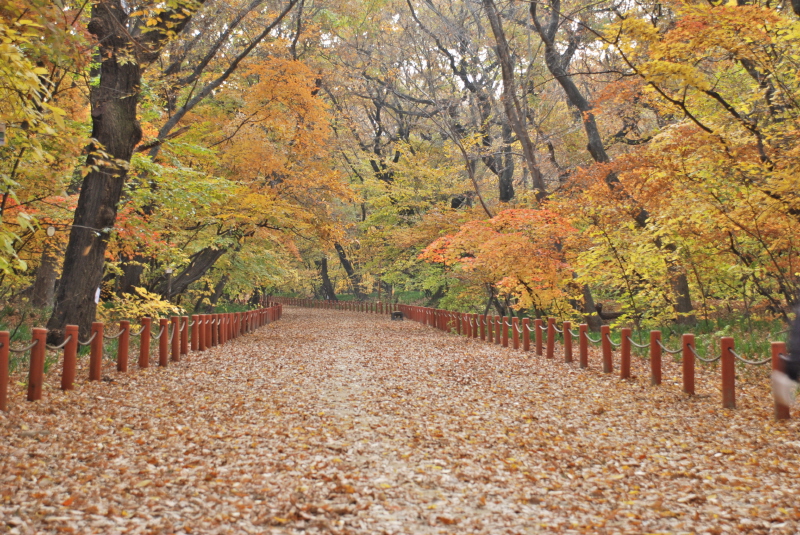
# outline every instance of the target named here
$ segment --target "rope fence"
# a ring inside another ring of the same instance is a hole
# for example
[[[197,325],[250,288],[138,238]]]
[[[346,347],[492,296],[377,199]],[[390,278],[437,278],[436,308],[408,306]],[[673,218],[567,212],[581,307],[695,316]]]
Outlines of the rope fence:
[[[614,373],[614,352],[618,353],[619,373],[621,379],[631,379],[631,360],[632,348],[647,350],[650,367],[650,383],[655,386],[662,383],[662,354],[680,356],[683,392],[695,395],[695,361],[712,364],[720,360],[722,407],[735,409],[735,361],[748,366],[761,366],[772,362],[772,368],[778,370],[782,366],[780,356],[786,349],[785,342],[771,342],[771,357],[759,360],[748,359],[735,352],[733,338],[723,337],[720,341],[719,353],[709,359],[697,353],[694,334],[683,334],[680,348],[670,348],[663,344],[660,331],[651,331],[649,343],[640,344],[633,340],[631,328],[620,328],[619,343],[613,340],[609,326],[602,326],[600,336],[596,338],[589,335],[588,324],[579,324],[577,331],[572,329],[572,323],[566,320],[557,327],[555,318],[535,319],[464,313],[432,308],[381,302],[350,301],[342,302],[289,298],[276,298],[280,303],[293,306],[383,314],[401,312],[403,317],[443,331],[483,341],[492,344],[535,352],[539,356],[545,354],[548,359],[554,358],[556,336],[560,336],[564,362],[573,362],[573,342],[577,339],[579,364],[580,368],[589,368],[589,344],[600,345],[603,373]],[[775,417],[779,419],[789,418],[789,407],[775,405]]]
[[[130,322],[126,320],[119,322],[118,331],[112,335],[104,335],[105,323],[93,322],[86,341],[79,340],[79,326],[67,325],[62,335],[63,339],[58,345],[47,344],[49,330],[42,328],[33,328],[31,343],[19,348],[11,347],[9,331],[0,331],[0,410],[8,412],[9,353],[23,354],[30,353],[27,401],[36,401],[42,398],[46,350],[63,350],[61,380],[61,390],[73,390],[76,376],[78,346],[89,346],[89,381],[102,380],[102,367],[104,348],[104,340],[117,339],[116,369],[120,372],[127,372],[131,337],[139,337],[139,368],[149,368],[151,356],[151,340],[158,341],[159,366],[166,367],[170,361],[178,362],[192,351],[203,351],[218,346],[280,319],[283,313],[283,304],[274,301],[264,308],[245,312],[193,315],[190,322],[188,316],[176,316],[158,319],[158,334],[153,335],[153,318],[145,317],[140,320],[141,328],[136,332],[132,332]]]

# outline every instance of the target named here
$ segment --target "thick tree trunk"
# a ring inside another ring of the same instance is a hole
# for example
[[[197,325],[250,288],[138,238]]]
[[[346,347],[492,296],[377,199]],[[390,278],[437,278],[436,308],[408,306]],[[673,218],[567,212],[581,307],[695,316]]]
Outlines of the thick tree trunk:
[[[144,265],[148,258],[137,254],[132,258],[128,258],[122,265],[122,276],[118,277],[117,282],[118,285],[117,290],[118,294],[134,293],[134,287],[141,287],[141,277],[144,271]]]
[[[184,292],[193,283],[202,278],[229,249],[223,248],[216,249],[208,247],[192,255],[190,262],[172,281],[171,286],[171,291],[168,296],[168,285],[166,279],[163,279],[158,286],[157,292],[167,299]]]
[[[118,203],[127,173],[127,166],[135,146],[141,140],[142,132],[136,116],[141,76],[141,65],[122,51],[130,51],[132,44],[117,27],[125,24],[127,16],[121,5],[121,0],[110,0],[94,4],[89,30],[102,44],[99,84],[91,89],[92,138],[98,141],[90,145],[87,167],[91,169],[83,181],[65,255],[63,270],[52,315],[47,324],[49,342],[60,343],[67,324],[77,324],[82,338],[88,338],[96,310],[95,295],[102,279],[106,247],[116,220]]]
[[[322,299],[337,301],[333,285],[329,277],[327,259],[328,258],[324,257],[315,263],[318,267],[322,283],[321,288]]]
[[[45,241],[41,257],[41,261],[36,273],[36,277],[33,286],[31,300],[32,306],[38,308],[45,308],[52,307],[54,303],[55,285],[57,277],[58,259],[59,255],[57,249],[49,242]]]
[[[61,280],[56,293],[54,310],[48,322],[48,342],[61,342],[67,324],[78,324],[81,337],[88,337],[96,311],[95,294],[102,280],[106,247],[116,221],[117,209],[133,150],[143,135],[136,117],[142,69],[155,60],[171,36],[182,31],[204,0],[182,2],[162,8],[156,17],[155,25],[150,24],[144,32],[145,16],[129,19],[124,0],[93,2],[88,31],[98,39],[99,83],[91,88],[90,97],[92,124],[91,142],[86,163],[90,170],[83,181],[65,255]]]

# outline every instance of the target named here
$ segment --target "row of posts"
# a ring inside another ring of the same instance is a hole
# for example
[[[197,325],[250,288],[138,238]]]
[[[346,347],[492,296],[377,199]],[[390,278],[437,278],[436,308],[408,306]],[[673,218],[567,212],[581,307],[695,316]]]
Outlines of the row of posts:
[[[272,297],[279,303],[294,306],[332,310],[336,310],[360,312],[379,314],[388,314],[400,310],[400,305],[392,303],[386,303],[379,301],[374,302],[370,301],[340,301],[277,297]]]
[[[661,342],[661,332],[656,330],[650,332],[649,341],[645,344],[636,344],[632,339],[632,328],[620,328],[620,343],[613,342],[609,325],[601,326],[600,338],[596,340],[590,338],[587,324],[579,324],[577,333],[572,330],[572,322],[562,321],[561,329],[557,327],[555,318],[537,319],[497,316],[462,313],[424,307],[400,305],[399,309],[409,319],[446,331],[507,347],[530,352],[532,340],[536,355],[543,355],[543,347],[547,359],[554,359],[556,335],[562,335],[564,360],[568,363],[573,361],[574,338],[577,338],[579,367],[589,368],[589,343],[600,344],[603,373],[614,373],[613,355],[615,346],[619,349],[619,376],[622,380],[631,378],[631,353],[633,344],[649,350],[650,372],[651,385],[659,385],[662,381],[662,355],[664,351],[681,355],[683,392],[695,395],[695,367],[697,355],[694,334],[682,334],[681,348],[673,350],[666,349]],[[735,375],[735,346],[733,337],[723,337],[720,341],[720,352],[718,357],[703,360],[720,361],[722,406],[728,408],[736,408]],[[771,363],[773,370],[779,370],[782,364],[780,356],[786,352],[786,342],[771,342],[771,358],[754,364]],[[775,418],[787,420],[790,416],[788,407],[776,403]]]
[[[158,366],[167,367],[169,361],[178,362],[191,351],[201,351],[221,345],[240,336],[279,319],[282,315],[282,304],[274,303],[270,307],[244,312],[192,315],[191,319],[187,316],[176,316],[158,319],[158,335],[152,332],[155,325],[150,317],[141,318],[139,332],[131,332],[131,324],[128,320],[120,321],[118,332],[112,335],[105,332],[105,324],[101,322],[92,323],[90,338],[85,342],[79,340],[78,326],[66,325],[63,344],[53,347],[46,344],[48,330],[43,328],[33,328],[31,343],[21,351],[11,348],[9,332],[0,330],[0,410],[7,411],[9,356],[10,352],[30,351],[30,361],[27,400],[34,401],[41,399],[44,380],[45,350],[63,350],[63,363],[61,381],[61,390],[73,390],[76,373],[78,346],[90,346],[89,357],[89,381],[102,379],[102,364],[105,339],[118,339],[117,358],[117,372],[128,372],[131,337],[140,337],[138,361],[139,368],[149,368],[151,355],[151,341],[158,341]]]

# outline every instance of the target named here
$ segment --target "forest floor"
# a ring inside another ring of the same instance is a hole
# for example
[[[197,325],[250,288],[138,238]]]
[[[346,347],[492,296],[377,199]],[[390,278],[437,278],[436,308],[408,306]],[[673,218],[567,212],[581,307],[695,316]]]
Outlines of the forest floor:
[[[645,362],[636,361],[636,377],[626,382],[600,372],[596,354],[589,369],[435,331],[410,321],[396,322],[374,315],[286,307],[283,319],[221,347],[191,355],[179,364],[119,374],[108,364],[106,381],[78,384],[75,392],[60,392],[55,370],[41,402],[27,404],[16,382],[10,412],[0,415],[0,532],[17,533],[493,533],[800,533],[800,419],[775,423],[764,374],[742,378],[737,410],[722,410],[713,367],[699,376],[697,397],[681,394],[677,366],[669,361],[662,386],[650,387]]]

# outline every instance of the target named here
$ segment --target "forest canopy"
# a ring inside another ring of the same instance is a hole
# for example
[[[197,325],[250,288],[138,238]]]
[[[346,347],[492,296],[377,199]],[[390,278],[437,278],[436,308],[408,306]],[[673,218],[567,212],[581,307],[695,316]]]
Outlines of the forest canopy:
[[[799,298],[800,266],[798,247],[800,147],[800,5],[768,2],[407,0],[352,2],[300,0],[6,0],[0,7],[0,292],[8,314],[30,307],[45,313],[52,340],[59,340],[66,324],[78,324],[85,335],[94,318],[119,319],[256,303],[273,294],[334,299],[391,299],[472,312],[496,308],[499,312],[581,319],[596,327],[603,318],[645,326],[694,322],[734,310],[784,320]]]

